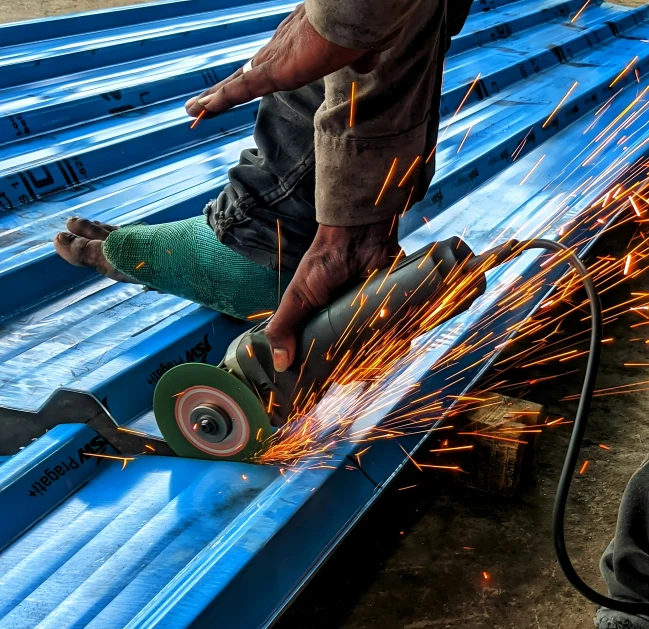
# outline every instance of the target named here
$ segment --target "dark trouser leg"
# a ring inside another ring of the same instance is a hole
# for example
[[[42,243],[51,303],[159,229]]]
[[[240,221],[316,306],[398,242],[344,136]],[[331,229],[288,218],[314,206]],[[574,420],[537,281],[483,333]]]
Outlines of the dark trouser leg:
[[[263,266],[276,268],[278,255],[277,230],[280,222],[282,268],[293,272],[314,238],[317,228],[314,197],[315,181],[314,132],[313,119],[324,98],[324,83],[320,81],[297,90],[279,93],[262,98],[256,122],[254,135],[257,148],[243,151],[238,165],[229,170],[230,182],[216,200],[209,203],[203,211],[220,241],[239,254]]]

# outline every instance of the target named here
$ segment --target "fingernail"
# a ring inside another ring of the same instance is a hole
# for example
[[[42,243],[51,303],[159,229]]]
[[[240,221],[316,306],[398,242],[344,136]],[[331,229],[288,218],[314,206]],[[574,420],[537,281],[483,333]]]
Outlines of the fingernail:
[[[206,106],[212,99],[213,95],[209,95],[202,98],[197,101],[198,105],[202,106]]]
[[[71,234],[66,232],[62,232],[58,234],[58,240],[63,243],[65,244],[69,244],[72,240],[75,237]]]
[[[197,97],[194,97],[190,99],[185,103],[185,108],[190,108],[196,103],[197,99]]]
[[[287,370],[289,366],[288,357],[288,352],[284,349],[273,349],[273,357],[274,367],[277,372],[283,372]]]

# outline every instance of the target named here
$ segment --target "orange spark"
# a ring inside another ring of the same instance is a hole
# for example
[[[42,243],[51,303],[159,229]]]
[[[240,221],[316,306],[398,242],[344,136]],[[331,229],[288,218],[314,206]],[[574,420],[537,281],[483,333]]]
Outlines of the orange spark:
[[[589,4],[591,0],[587,0],[586,2],[570,21],[571,24],[575,22],[587,7]]]
[[[397,187],[401,188],[407,180],[417,166],[417,165],[422,158],[419,154],[414,160],[411,165],[408,169],[399,183]]]
[[[457,471],[463,471],[461,467],[457,466],[445,466],[435,465],[425,464],[421,464],[421,468],[434,469],[446,470]]]
[[[457,435],[469,435],[489,439],[507,442],[518,443],[518,444],[527,445],[526,441],[510,438],[502,437],[494,435],[484,433],[476,432],[458,432]]]
[[[542,126],[545,129],[567,99],[577,86],[579,82],[575,82],[568,91],[546,120]]]
[[[277,236],[278,258],[277,268],[278,274],[278,308],[281,301],[282,290],[281,292],[281,231],[280,222],[277,218]]]
[[[623,274],[625,277],[628,273],[630,268],[631,262],[631,254],[627,254]]]
[[[490,575],[487,572],[483,571],[482,574],[484,580],[487,581],[490,579]]]
[[[467,130],[465,135],[456,152],[459,153],[464,145],[467,139],[472,128],[473,124],[471,124]]]
[[[255,437],[256,441],[260,441],[263,431],[264,430],[260,427],[257,432]]]
[[[411,190],[403,210],[401,217],[403,217],[409,208],[410,203],[412,196],[414,192],[414,185],[413,187],[412,185]]]
[[[598,447],[604,450],[610,450],[612,449],[608,446],[604,444],[599,444],[599,446]]]
[[[246,318],[249,320],[264,318],[271,316],[275,312],[273,310],[268,310],[270,311],[265,311],[251,315],[250,315]]]
[[[353,128],[355,119],[356,97],[356,83],[354,80],[351,84],[350,110],[349,123],[349,128]]]
[[[418,486],[419,485],[412,485],[404,487],[398,489],[397,491],[402,491],[414,488]]]
[[[147,264],[145,263],[147,262],[143,261],[139,263],[138,263],[135,268],[136,271],[141,269],[141,268]]]
[[[446,448],[432,449],[428,451],[432,453],[447,452],[455,451],[470,450],[474,449],[474,445],[467,445],[469,446],[445,447]]]
[[[587,459],[583,464],[579,471],[579,475],[583,475],[587,469],[589,465],[589,461]]]
[[[253,357],[253,352],[252,347],[248,344],[246,344],[245,347],[247,353],[250,359],[251,358]]]
[[[126,466],[129,462],[136,460],[134,457],[126,457],[110,455],[102,454],[97,454],[85,452],[82,455],[105,459],[122,461],[122,471]]]
[[[545,153],[532,168],[520,183],[521,186],[526,182],[535,170],[545,158]]]
[[[199,122],[204,116],[206,114],[206,110],[202,110],[191,124],[190,129],[194,129]]]
[[[616,83],[622,79],[632,66],[636,63],[639,58],[638,56],[635,56],[631,61],[614,80],[609,86],[609,88],[612,88]]]
[[[393,161],[389,171],[387,175],[382,188],[375,202],[375,206],[378,206],[388,186],[391,181],[397,166],[398,162],[398,158],[396,156]]]

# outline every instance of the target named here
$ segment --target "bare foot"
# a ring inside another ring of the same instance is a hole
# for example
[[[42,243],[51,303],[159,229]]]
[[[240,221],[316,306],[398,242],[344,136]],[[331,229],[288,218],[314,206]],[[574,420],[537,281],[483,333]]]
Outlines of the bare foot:
[[[99,273],[113,280],[122,282],[137,283],[134,279],[116,270],[106,259],[103,252],[103,244],[111,232],[119,228],[117,227],[77,217],[68,219],[66,226],[70,233],[64,232],[58,233],[54,240],[54,247],[58,254],[67,262],[78,267],[92,267]]]

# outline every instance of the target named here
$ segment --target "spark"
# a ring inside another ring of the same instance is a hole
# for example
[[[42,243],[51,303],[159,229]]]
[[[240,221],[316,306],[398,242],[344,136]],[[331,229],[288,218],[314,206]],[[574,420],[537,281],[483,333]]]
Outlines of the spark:
[[[405,450],[397,440],[397,444],[401,450],[405,453],[407,458],[412,462],[419,471],[422,471],[422,466],[416,462],[412,456]]]
[[[422,157],[421,155],[418,155],[413,161],[411,165],[408,169],[399,183],[397,187],[400,188],[404,185],[407,180],[417,166]]]
[[[245,349],[249,358],[253,358],[253,351],[252,347],[248,344],[246,344],[245,347]]]
[[[403,491],[414,488],[418,487],[418,485],[414,484],[416,485],[412,485],[404,487],[399,488],[397,491]]]
[[[532,132],[533,131],[533,127],[531,127],[523,139],[519,144],[512,154],[512,161],[516,161],[525,145],[529,136]]]
[[[354,126],[355,117],[356,99],[356,82],[352,80],[351,87],[350,105],[349,128],[351,128]]]
[[[467,139],[472,128],[473,124],[471,124],[468,128],[465,135],[456,152],[459,153],[464,145]]]
[[[439,139],[429,155],[426,160],[426,165],[431,160],[436,151],[437,147],[439,143],[445,136],[448,130],[453,122],[468,99],[478,82],[481,76],[481,73],[479,73],[471,84],[468,90],[444,131],[441,138]]]
[[[261,439],[263,431],[264,430],[260,427],[257,431],[255,439],[259,442]]]
[[[409,208],[410,203],[412,196],[414,192],[414,186],[412,186],[407,200],[403,211],[401,215],[401,217],[403,217]]]
[[[488,581],[490,578],[490,574],[484,571],[482,573],[483,580]]]
[[[165,249],[165,250],[168,255],[172,255],[172,251],[168,249]]]
[[[539,166],[546,156],[545,153],[537,162],[528,173],[520,183],[521,186],[526,182],[538,166]]]
[[[578,85],[578,82],[575,82],[568,91],[546,120],[542,126],[544,130],[549,124],[561,107],[563,105],[570,95]]]
[[[144,445],[145,449],[146,449],[152,452],[156,452],[156,450],[153,446],[149,444],[146,444]]]
[[[247,319],[249,320],[253,320],[262,318],[266,318],[274,314],[275,310],[267,310],[269,311],[264,311],[254,314],[248,316]]]
[[[586,2],[570,21],[571,24],[575,22],[587,7],[590,3],[591,0],[587,0]]]
[[[434,453],[446,452],[457,451],[462,451],[475,449],[473,445],[469,445],[467,446],[448,447],[444,448],[434,449],[429,450],[429,452]]]
[[[639,70],[637,67],[634,72],[636,77],[637,83],[640,83],[640,75]]]
[[[599,444],[598,447],[602,449],[608,451],[612,449],[608,446],[604,444]]]
[[[282,291],[281,290],[281,228],[279,219],[276,219],[277,223],[277,236],[278,258],[277,268],[278,276],[278,286],[277,290],[278,294],[278,309],[281,302]]]
[[[421,468],[432,469],[447,470],[454,471],[458,471],[462,472],[463,471],[461,467],[457,466],[446,466],[426,464],[421,464]]]
[[[241,476],[242,480],[246,481],[248,480],[248,476],[245,474],[241,474]]]
[[[639,208],[634,200],[632,195],[628,197],[629,201],[638,217],[639,217],[643,216]]]
[[[270,393],[268,405],[266,410],[269,415],[271,414],[274,406],[274,393],[272,390]]]
[[[202,110],[191,124],[190,126],[190,130],[195,128],[201,119],[205,116],[206,112],[206,110]]]
[[[609,88],[611,88],[618,82],[622,79],[634,64],[638,61],[639,57],[635,56],[631,61],[613,81],[609,86]]]
[[[146,262],[144,261],[140,261],[135,267],[136,272],[138,270],[139,270],[146,265]]]
[[[134,457],[129,457],[117,456],[113,455],[99,454],[84,452],[83,455],[88,456],[105,459],[113,460],[117,460],[122,462],[122,471],[126,466],[129,462],[136,460]]]
[[[585,460],[579,471],[579,475],[583,475],[589,466],[589,461],[587,460]]]
[[[490,434],[483,433],[477,432],[458,432],[457,435],[475,436],[477,437],[507,442],[516,443],[524,445],[528,445],[528,442],[522,440],[510,438],[502,437]]]
[[[375,206],[378,206],[385,192],[391,181],[397,166],[399,158],[395,157],[390,168],[385,180],[382,188],[375,202]]]
[[[623,274],[624,276],[628,275],[631,263],[631,254],[627,254]]]
[[[126,433],[144,437],[148,437],[151,436],[144,432],[124,427],[120,426],[116,428],[118,431]]]

